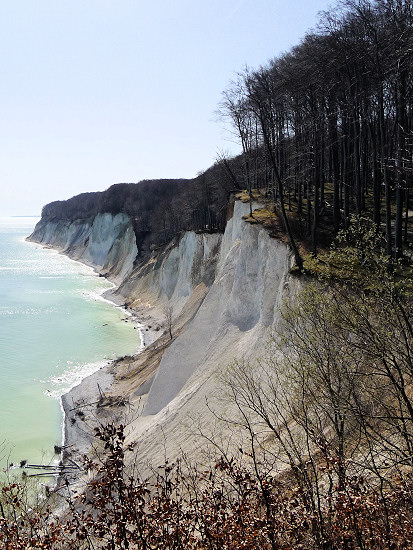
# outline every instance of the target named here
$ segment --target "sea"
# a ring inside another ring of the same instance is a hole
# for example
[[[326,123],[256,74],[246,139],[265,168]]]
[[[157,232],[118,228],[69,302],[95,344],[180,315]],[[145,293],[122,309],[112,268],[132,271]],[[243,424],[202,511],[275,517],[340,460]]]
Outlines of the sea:
[[[63,415],[60,402],[61,395],[77,385],[84,378],[117,357],[136,352],[140,346],[139,329],[127,312],[104,298],[103,293],[113,285],[106,280],[97,276],[91,268],[44,247],[26,241],[39,218],[33,217],[0,218],[0,470],[24,461],[33,464],[49,464],[58,460],[54,451],[55,445],[61,446]]]

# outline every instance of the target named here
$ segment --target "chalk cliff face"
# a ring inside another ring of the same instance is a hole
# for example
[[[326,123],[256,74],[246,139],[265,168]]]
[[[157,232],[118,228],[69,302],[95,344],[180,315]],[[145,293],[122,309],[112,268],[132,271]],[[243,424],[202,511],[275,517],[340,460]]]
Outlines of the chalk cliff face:
[[[138,252],[135,236],[130,218],[126,215],[121,213],[115,215],[106,213],[97,215],[91,220],[40,220],[29,240],[53,247],[72,258],[83,262],[94,267],[101,273],[118,283],[132,270],[134,261]]]
[[[271,239],[262,227],[252,226],[242,220],[242,215],[248,212],[249,206],[237,201],[233,214],[222,237],[204,235],[203,246],[194,247],[194,239],[182,239],[179,248],[174,249],[163,263],[158,276],[159,283],[158,288],[167,294],[172,305],[180,304],[181,295],[189,297],[191,292],[202,279],[205,266],[214,267],[214,276],[209,278],[210,288],[198,310],[184,332],[171,344],[164,354],[147,398],[144,414],[153,416],[174,400],[187,385],[196,384],[208,372],[221,369],[236,359],[246,358],[256,352],[257,346],[263,348],[271,330],[277,319],[289,265],[289,254],[286,246]],[[172,283],[162,288],[167,280]],[[210,250],[216,251],[212,256]]]
[[[138,399],[146,398],[141,417],[131,424],[131,439],[138,441],[136,461],[143,462],[149,458],[160,463],[165,455],[173,459],[183,451],[195,455],[205,442],[198,439],[194,433],[198,428],[207,433],[217,420],[205,403],[213,404],[211,408],[219,415],[231,418],[231,407],[220,402],[223,390],[219,376],[236,360],[247,361],[262,357],[266,346],[279,319],[281,302],[295,291],[296,281],[289,276],[291,257],[288,247],[283,243],[272,239],[263,227],[246,223],[241,217],[249,212],[249,205],[236,201],[233,214],[227,225],[223,235],[187,235],[180,241],[179,246],[167,251],[139,272],[135,272],[120,286],[119,291],[124,297],[129,296],[133,303],[144,303],[149,308],[162,301],[173,307],[179,321],[179,312],[184,312],[196,303],[183,329],[166,349],[154,376],[138,389],[136,401],[130,401],[138,407]],[[122,393],[125,387],[119,382],[117,392]],[[194,299],[203,291],[201,300]]]
[[[126,383],[121,379],[116,382],[114,391],[125,395],[128,391],[130,404],[141,410],[140,417],[130,423],[131,439],[138,440],[141,457],[163,457],[165,452],[165,434],[168,434],[167,455],[173,457],[183,450],[191,450],[192,444],[187,430],[182,428],[189,415],[204,423],[211,422],[211,414],[204,401],[219,390],[217,375],[235,360],[247,360],[261,356],[272,331],[278,320],[281,303],[293,284],[289,274],[291,255],[286,245],[271,238],[263,227],[246,223],[241,217],[249,212],[249,205],[235,202],[232,216],[223,234],[187,232],[174,242],[154,252],[150,258],[133,265],[137,252],[131,221],[126,215],[99,214],[91,221],[40,221],[30,240],[50,245],[74,258],[94,265],[97,270],[116,279],[119,284],[116,294],[121,302],[126,302],[142,314],[142,319],[162,318],[166,307],[172,312],[173,339],[165,347],[157,370],[134,384],[129,372]],[[142,370],[141,366],[137,371],[137,381]]]

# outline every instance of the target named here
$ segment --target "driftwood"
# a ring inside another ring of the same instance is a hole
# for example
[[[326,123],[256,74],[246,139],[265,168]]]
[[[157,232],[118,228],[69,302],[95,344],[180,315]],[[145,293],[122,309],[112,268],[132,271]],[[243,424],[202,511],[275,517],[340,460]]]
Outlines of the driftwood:
[[[100,401],[101,400],[93,402],[87,403],[83,403],[75,406],[69,409],[69,412],[79,409],[82,409],[86,407],[98,404]]]
[[[72,465],[66,464],[53,465],[33,464],[27,464],[24,466],[24,470],[43,470],[43,471],[31,474],[23,473],[28,477],[48,477],[59,476],[66,473],[73,473],[82,469],[77,463],[69,459]]]

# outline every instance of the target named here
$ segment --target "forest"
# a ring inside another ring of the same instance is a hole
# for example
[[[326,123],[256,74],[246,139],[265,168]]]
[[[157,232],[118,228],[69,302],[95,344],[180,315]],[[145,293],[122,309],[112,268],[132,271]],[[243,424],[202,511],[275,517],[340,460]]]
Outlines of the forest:
[[[355,1],[347,0],[333,10],[322,14],[317,31],[309,34],[292,50],[273,59],[258,69],[244,69],[225,92],[220,108],[220,115],[230,123],[242,147],[244,185],[247,189],[264,188],[277,205],[299,266],[302,260],[295,242],[297,220],[303,225],[313,253],[317,253],[323,223],[334,234],[341,228],[347,229],[354,218],[367,214],[385,234],[387,255],[402,258],[408,239],[409,194],[412,178],[412,83],[413,8],[411,1],[393,0]]]
[[[65,201],[56,201],[45,206],[42,211],[42,217],[46,220],[64,220],[93,219],[97,214],[108,212],[113,214],[122,213],[129,215],[133,222],[140,257],[148,254],[155,248],[170,241],[174,237],[187,230],[216,231],[223,231],[226,223],[228,200],[233,187],[228,172],[218,165],[190,180],[181,179],[145,180],[138,183],[121,183],[113,185],[105,191],[80,194]]]
[[[300,270],[304,261],[298,247],[304,242],[309,252],[316,255],[320,246],[328,245],[340,229],[347,229],[354,219],[366,215],[372,219],[385,238],[387,254],[399,260],[405,256],[409,241],[409,210],[413,168],[412,158],[413,56],[413,7],[409,0],[345,0],[335,8],[322,14],[317,29],[309,34],[292,50],[272,59],[258,69],[244,68],[223,93],[217,113],[241,147],[241,154],[231,158],[220,152],[214,165],[191,180],[149,180],[134,184],[116,184],[104,192],[84,194],[45,206],[42,215],[47,218],[73,219],[90,217],[99,212],[125,212],[133,218],[141,254],[149,251],[149,241],[156,245],[164,243],[183,230],[223,230],[226,222],[226,210],[231,192],[246,189],[251,199],[258,196],[252,190],[260,190],[258,198],[272,201],[274,212],[288,238]]]

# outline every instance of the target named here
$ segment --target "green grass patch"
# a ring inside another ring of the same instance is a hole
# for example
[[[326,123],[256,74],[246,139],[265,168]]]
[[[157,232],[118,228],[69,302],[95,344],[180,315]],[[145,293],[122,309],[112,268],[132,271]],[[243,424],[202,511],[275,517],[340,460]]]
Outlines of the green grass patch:
[[[251,199],[255,201],[260,201],[267,200],[267,198],[264,190],[258,189],[252,189],[251,193],[251,197],[248,190],[243,190],[237,194],[235,195],[236,199],[240,200],[244,203],[248,203]]]

